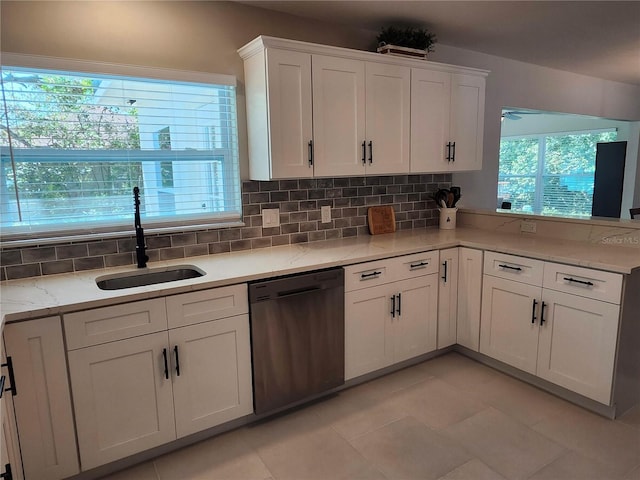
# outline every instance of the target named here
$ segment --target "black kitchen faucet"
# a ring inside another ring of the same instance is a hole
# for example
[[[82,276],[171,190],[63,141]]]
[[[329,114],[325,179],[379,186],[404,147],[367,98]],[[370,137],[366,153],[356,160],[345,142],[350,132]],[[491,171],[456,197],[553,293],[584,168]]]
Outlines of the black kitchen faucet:
[[[136,235],[136,250],[137,264],[138,268],[146,268],[146,263],[149,259],[145,252],[146,249],[143,229],[141,225],[140,214],[140,208],[139,189],[136,185],[133,189],[135,210],[134,223]]]

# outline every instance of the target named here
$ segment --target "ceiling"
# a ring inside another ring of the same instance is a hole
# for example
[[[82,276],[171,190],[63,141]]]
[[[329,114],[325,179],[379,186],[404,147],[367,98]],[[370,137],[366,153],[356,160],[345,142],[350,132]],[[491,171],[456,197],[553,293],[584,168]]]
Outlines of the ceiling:
[[[640,85],[640,1],[410,1],[400,0],[344,1],[248,0],[241,3],[323,21],[338,23],[375,32],[388,25],[425,27],[436,34],[439,43],[558,69],[631,84]]]

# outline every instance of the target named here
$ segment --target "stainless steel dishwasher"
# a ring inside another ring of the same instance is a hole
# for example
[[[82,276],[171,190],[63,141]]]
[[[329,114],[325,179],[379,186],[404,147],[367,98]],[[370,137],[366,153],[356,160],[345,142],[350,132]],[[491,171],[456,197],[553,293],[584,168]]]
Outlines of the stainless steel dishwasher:
[[[261,414],[277,410],[285,406],[310,398],[344,383],[344,271],[340,268],[256,282],[249,285],[254,396],[255,414]]]

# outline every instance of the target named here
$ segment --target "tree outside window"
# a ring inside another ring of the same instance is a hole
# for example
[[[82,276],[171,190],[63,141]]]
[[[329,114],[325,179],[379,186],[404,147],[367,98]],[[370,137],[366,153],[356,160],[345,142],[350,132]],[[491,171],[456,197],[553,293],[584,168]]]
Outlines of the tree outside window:
[[[596,145],[600,142],[616,141],[617,137],[617,130],[608,130],[516,137],[505,137],[501,138],[498,189],[498,197],[510,202],[514,211],[548,215],[579,216],[590,216],[592,207],[595,169]]]

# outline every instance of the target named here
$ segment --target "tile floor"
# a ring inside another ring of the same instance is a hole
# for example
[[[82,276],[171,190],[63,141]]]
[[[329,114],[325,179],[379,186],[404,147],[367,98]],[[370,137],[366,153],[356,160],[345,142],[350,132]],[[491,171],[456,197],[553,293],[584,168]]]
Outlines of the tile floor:
[[[451,353],[344,391],[337,395],[278,417],[227,433],[107,477],[111,480],[139,480],[296,479],[388,479],[495,480],[500,479],[571,480],[640,480],[640,407],[613,421],[603,418],[455,353]]]

